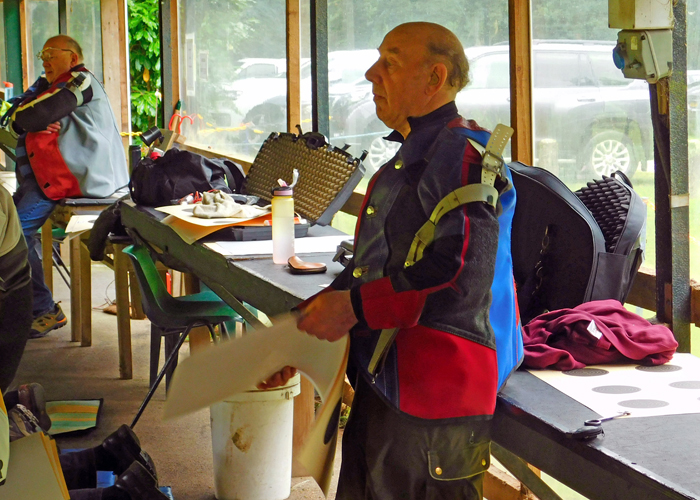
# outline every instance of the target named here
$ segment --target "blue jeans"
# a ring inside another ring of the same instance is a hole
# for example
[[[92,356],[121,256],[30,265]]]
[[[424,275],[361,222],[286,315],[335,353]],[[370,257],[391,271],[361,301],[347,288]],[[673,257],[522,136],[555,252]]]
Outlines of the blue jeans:
[[[31,268],[33,293],[33,316],[36,318],[52,310],[56,306],[51,293],[45,283],[42,263],[41,246],[38,231],[50,216],[58,202],[49,199],[44,195],[33,176],[28,176],[23,179],[17,191],[13,197],[19,216],[20,223],[28,246],[28,260]]]

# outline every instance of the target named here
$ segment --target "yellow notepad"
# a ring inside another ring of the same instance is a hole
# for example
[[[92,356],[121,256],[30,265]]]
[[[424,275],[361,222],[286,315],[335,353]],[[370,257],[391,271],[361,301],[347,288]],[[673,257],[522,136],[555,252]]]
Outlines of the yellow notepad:
[[[57,449],[54,441],[42,433],[37,433],[14,441],[10,445],[10,457],[6,483],[0,487],[0,500],[69,500],[69,495],[60,464]]]

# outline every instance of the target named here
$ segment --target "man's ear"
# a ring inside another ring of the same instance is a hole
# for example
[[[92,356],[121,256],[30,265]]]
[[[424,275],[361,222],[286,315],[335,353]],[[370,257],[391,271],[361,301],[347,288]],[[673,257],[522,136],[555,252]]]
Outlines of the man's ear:
[[[428,84],[426,88],[426,94],[430,95],[432,96],[444,87],[446,83],[447,77],[447,69],[445,63],[436,63],[432,65]]]

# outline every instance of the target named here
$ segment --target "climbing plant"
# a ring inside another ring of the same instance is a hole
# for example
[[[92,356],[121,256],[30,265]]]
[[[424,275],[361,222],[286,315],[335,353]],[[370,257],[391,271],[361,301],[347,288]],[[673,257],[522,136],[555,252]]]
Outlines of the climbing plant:
[[[128,0],[129,20],[129,46],[131,89],[132,131],[137,132],[142,132],[156,124],[157,111],[161,103],[161,74],[158,0]]]

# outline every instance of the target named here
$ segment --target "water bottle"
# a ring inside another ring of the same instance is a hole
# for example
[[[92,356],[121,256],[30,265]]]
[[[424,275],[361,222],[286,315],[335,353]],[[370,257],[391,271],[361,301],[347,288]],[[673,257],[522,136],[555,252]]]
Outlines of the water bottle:
[[[272,207],[272,228],[273,262],[276,264],[287,264],[288,259],[294,256],[294,211],[293,190],[291,186],[282,186],[273,189],[272,193],[273,195],[271,203]]]

